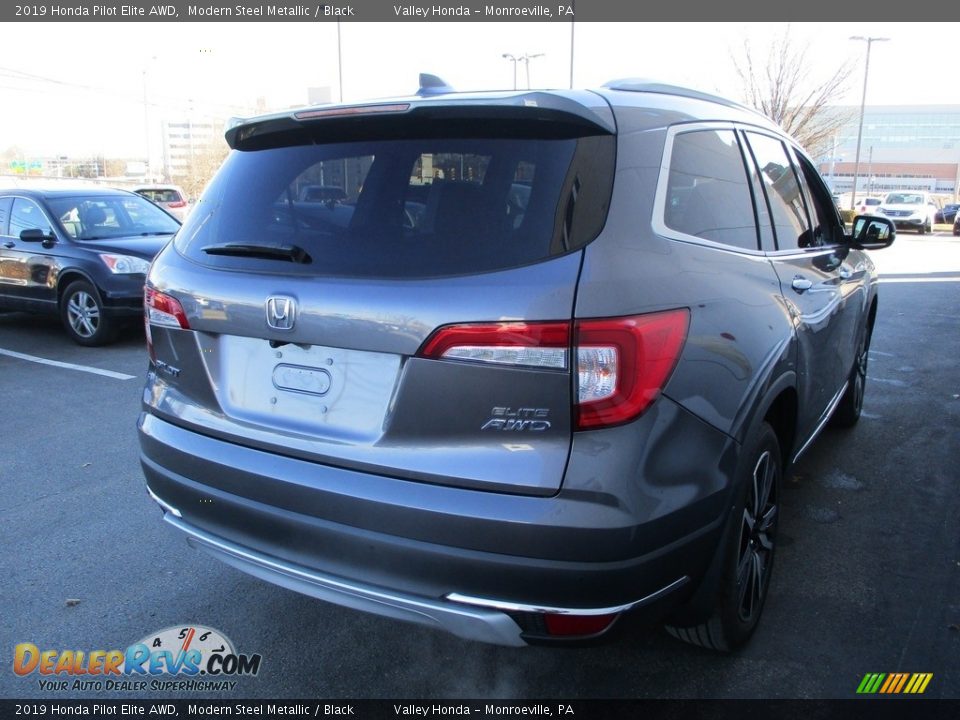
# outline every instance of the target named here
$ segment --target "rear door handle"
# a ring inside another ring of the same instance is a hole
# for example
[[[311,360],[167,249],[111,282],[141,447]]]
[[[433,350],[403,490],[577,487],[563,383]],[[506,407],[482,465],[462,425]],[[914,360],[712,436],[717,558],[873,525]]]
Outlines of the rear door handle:
[[[801,276],[795,276],[792,281],[792,286],[798,293],[802,293],[812,288],[813,282]]]

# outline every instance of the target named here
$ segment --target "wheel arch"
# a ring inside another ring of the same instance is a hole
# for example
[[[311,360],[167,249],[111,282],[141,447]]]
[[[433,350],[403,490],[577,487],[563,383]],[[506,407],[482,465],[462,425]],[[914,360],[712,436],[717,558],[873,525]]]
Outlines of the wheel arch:
[[[73,267],[60,271],[57,280],[57,302],[58,307],[62,301],[63,295],[67,287],[74,282],[78,280],[83,280],[87,282],[92,286],[98,297],[102,301],[102,296],[95,280],[86,272],[78,268]]]

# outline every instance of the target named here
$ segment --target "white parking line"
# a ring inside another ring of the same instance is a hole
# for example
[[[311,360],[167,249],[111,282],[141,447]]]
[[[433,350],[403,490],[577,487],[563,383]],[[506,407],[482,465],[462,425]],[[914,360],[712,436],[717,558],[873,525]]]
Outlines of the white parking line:
[[[99,375],[121,380],[125,380],[136,379],[137,376],[81,365],[57,361],[0,348],[0,355],[4,355],[32,362]]]

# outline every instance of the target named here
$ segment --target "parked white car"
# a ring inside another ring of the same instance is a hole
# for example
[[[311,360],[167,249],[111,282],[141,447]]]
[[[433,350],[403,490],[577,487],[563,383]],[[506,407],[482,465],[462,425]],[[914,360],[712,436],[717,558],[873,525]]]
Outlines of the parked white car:
[[[940,208],[939,201],[929,193],[920,191],[898,191],[887,194],[879,209],[880,213],[893,220],[897,229],[915,229],[921,234],[932,231],[936,213]]]

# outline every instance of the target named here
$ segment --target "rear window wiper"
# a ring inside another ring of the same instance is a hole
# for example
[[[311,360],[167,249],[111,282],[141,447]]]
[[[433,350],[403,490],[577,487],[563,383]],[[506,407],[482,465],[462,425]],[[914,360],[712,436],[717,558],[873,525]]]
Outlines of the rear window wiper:
[[[294,245],[281,245],[229,244],[211,245],[202,248],[203,252],[212,255],[238,256],[272,260],[284,260],[301,264],[308,264],[312,262],[310,255],[301,247]]]

